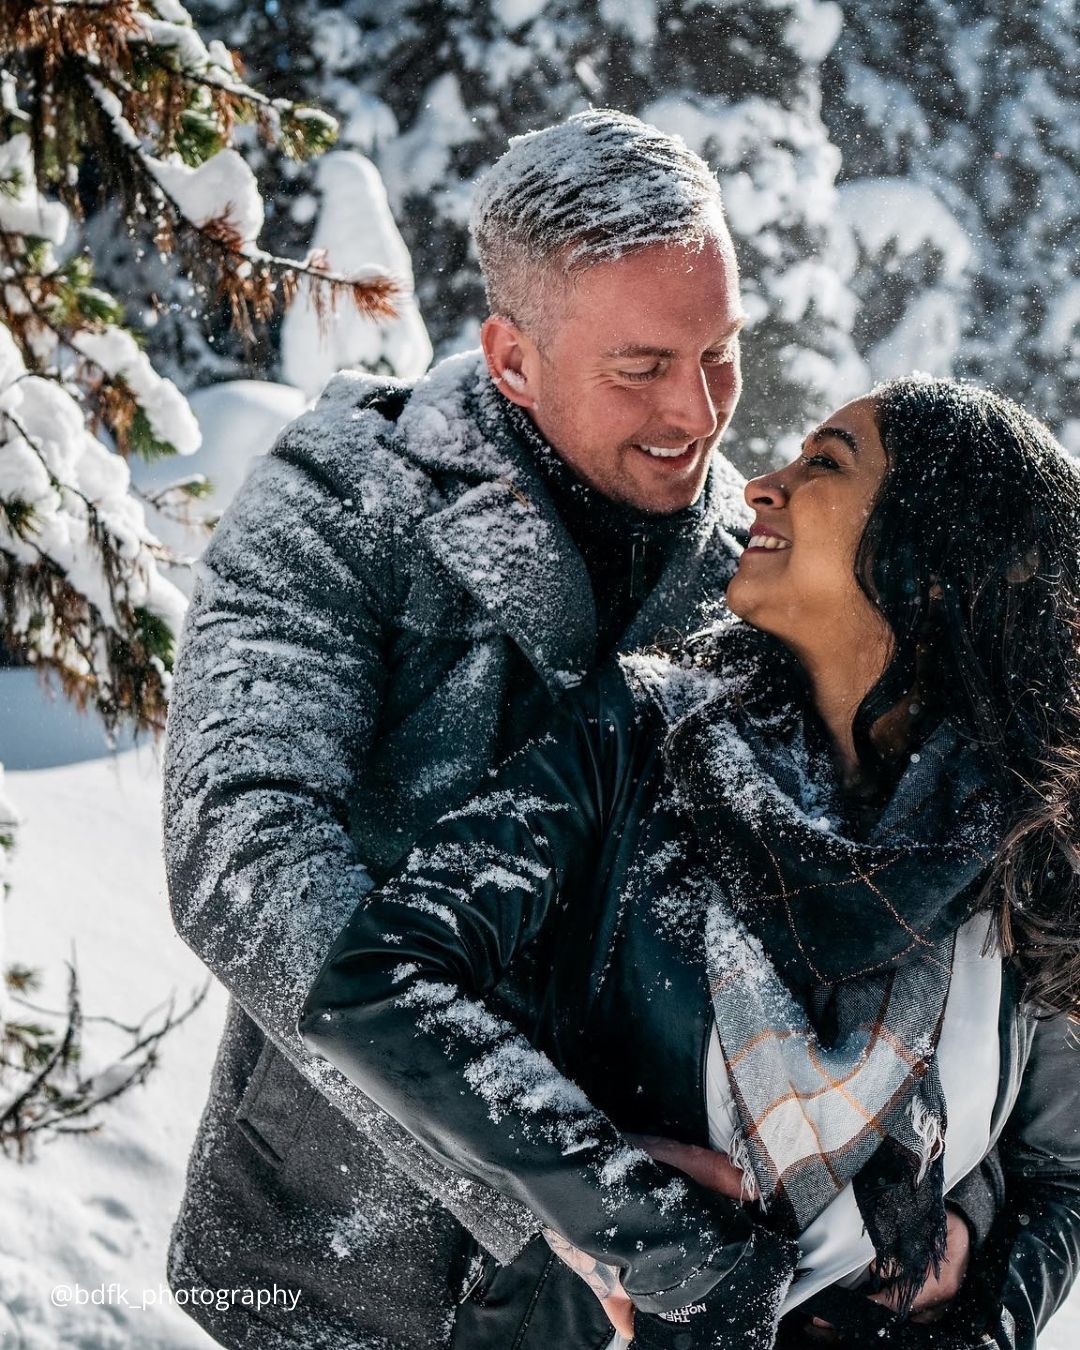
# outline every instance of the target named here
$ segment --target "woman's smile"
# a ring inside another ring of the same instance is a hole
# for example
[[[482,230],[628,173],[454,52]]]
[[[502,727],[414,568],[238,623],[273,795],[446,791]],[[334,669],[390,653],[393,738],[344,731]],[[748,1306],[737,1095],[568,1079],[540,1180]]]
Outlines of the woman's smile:
[[[745,552],[776,552],[788,550],[792,547],[791,540],[758,522],[751,528],[749,540]]]

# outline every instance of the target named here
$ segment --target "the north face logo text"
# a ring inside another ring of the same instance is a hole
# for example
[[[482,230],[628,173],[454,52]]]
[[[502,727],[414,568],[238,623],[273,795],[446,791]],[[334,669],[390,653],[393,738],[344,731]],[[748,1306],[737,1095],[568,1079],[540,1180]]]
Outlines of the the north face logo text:
[[[657,1315],[663,1320],[674,1323],[688,1323],[692,1316],[705,1311],[705,1305],[696,1303],[668,1312],[662,1312]]]

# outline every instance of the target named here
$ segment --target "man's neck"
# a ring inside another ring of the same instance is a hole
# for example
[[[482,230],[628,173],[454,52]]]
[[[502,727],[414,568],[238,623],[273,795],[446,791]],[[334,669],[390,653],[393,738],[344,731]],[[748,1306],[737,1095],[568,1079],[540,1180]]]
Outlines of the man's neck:
[[[704,497],[690,507],[668,516],[648,513],[611,499],[581,479],[548,443],[526,411],[505,400],[508,427],[529,452],[558,512],[587,569],[596,605],[598,651],[603,657],[620,641],[646,596],[656,587],[665,566],[670,541],[695,528],[702,516]]]

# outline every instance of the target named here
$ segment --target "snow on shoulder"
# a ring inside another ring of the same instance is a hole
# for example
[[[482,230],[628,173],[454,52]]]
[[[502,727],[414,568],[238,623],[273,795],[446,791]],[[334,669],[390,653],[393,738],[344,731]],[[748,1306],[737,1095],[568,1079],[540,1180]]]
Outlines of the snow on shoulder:
[[[352,368],[332,376],[315,404],[286,426],[270,452],[271,459],[296,460],[332,477],[343,508],[368,516],[396,512],[412,517],[420,512],[425,486],[422,477],[395,448],[395,424],[378,406],[378,394],[404,387],[401,381]]]
[[[705,656],[705,647],[711,650],[724,633],[738,626],[738,621],[729,616],[691,636],[680,652],[666,652],[656,649],[620,655],[619,662],[633,693],[648,696],[658,709],[669,727],[712,702],[744,692],[752,673],[751,664],[733,653],[731,659],[715,664]]]
[[[416,384],[413,394],[397,422],[402,441],[411,456],[425,465],[482,478],[493,478],[513,472],[513,466],[491,441],[477,421],[476,409],[484,399],[495,395],[482,353],[476,350],[445,358]]]

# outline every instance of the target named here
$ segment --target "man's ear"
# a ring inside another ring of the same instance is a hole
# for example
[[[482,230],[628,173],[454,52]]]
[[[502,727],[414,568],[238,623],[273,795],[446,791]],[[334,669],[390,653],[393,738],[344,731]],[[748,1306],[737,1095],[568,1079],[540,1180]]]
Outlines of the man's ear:
[[[481,327],[481,342],[489,373],[504,395],[511,401],[525,408],[535,408],[538,404],[536,385],[539,365],[538,351],[533,341],[508,318],[496,315],[488,318]]]

